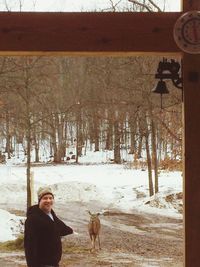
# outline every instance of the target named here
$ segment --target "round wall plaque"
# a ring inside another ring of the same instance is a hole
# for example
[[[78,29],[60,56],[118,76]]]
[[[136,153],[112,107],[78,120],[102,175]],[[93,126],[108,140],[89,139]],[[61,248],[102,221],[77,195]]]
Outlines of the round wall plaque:
[[[176,22],[174,28],[174,39],[178,47],[183,51],[187,53],[194,54],[199,54],[200,52],[200,11],[189,11],[180,16]]]

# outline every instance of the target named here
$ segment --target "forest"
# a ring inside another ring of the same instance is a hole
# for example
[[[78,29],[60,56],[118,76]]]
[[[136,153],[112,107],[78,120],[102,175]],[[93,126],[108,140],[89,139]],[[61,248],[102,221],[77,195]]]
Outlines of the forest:
[[[17,155],[21,146],[27,162],[28,175],[29,177],[31,164],[40,162],[42,150],[48,151],[46,162],[51,161],[56,164],[66,162],[70,159],[68,154],[72,154],[77,164],[81,156],[89,150],[98,151],[114,151],[113,156],[109,161],[119,164],[126,161],[122,156],[122,151],[132,155],[132,160],[128,163],[132,167],[148,167],[150,181],[152,180],[152,170],[154,170],[155,179],[157,182],[159,169],[181,169],[182,159],[182,92],[174,87],[170,80],[166,82],[170,93],[163,96],[163,105],[161,109],[160,96],[151,92],[156,84],[155,75],[159,61],[163,58],[155,57],[107,57],[0,57],[0,107],[1,111],[0,124],[0,139],[2,160]],[[158,191],[158,181],[154,189],[150,182],[150,194]]]

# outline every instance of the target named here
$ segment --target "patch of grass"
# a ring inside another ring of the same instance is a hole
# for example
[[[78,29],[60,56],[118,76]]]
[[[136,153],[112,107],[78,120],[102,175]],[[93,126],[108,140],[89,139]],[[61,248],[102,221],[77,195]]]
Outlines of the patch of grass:
[[[24,248],[24,237],[23,235],[19,235],[16,240],[9,241],[0,243],[0,250],[12,251],[15,250],[15,251],[19,250],[23,250]]]
[[[80,254],[84,254],[89,252],[89,249],[82,246],[77,246],[71,245],[73,246],[66,245],[64,246],[63,247],[63,253],[67,253],[70,254],[68,253]]]
[[[62,248],[64,253],[73,254],[82,254],[82,253],[84,254],[89,252],[90,251],[89,247],[88,247],[84,244],[80,244],[80,242],[77,242],[79,243],[72,241],[74,240],[63,240],[62,244]]]

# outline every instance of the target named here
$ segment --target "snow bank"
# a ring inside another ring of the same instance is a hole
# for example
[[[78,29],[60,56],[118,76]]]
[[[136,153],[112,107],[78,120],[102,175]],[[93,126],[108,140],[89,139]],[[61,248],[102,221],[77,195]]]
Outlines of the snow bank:
[[[8,240],[14,240],[19,234],[23,232],[24,217],[22,217],[16,216],[4,210],[0,209],[0,242],[4,242]]]

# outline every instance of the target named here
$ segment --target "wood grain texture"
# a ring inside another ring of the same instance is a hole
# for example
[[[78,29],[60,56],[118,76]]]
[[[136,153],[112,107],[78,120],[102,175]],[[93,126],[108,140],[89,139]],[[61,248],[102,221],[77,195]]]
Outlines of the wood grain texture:
[[[199,254],[200,234],[200,55],[193,55],[185,54],[183,58],[183,62],[184,90],[184,123],[185,127],[184,136],[184,144],[185,162],[184,166],[185,178],[185,249],[185,267],[196,267],[200,266]]]
[[[185,243],[184,248],[185,252],[184,267],[199,267],[200,265],[199,253],[200,235],[200,180],[199,176],[200,172],[200,163],[199,159],[200,155],[200,87],[200,55],[192,55],[184,53],[183,56],[184,100],[184,206],[185,210],[184,214],[185,234]],[[200,10],[200,0],[183,0],[182,3],[184,12],[192,10]]]
[[[181,13],[89,13],[10,13],[0,13],[0,52],[9,52],[71,52],[82,53],[95,52],[140,52],[159,52],[161,53],[180,52],[173,39],[173,27],[175,22]]]
[[[198,0],[184,0],[182,1],[183,11],[186,12],[190,10],[200,10],[200,1]]]

